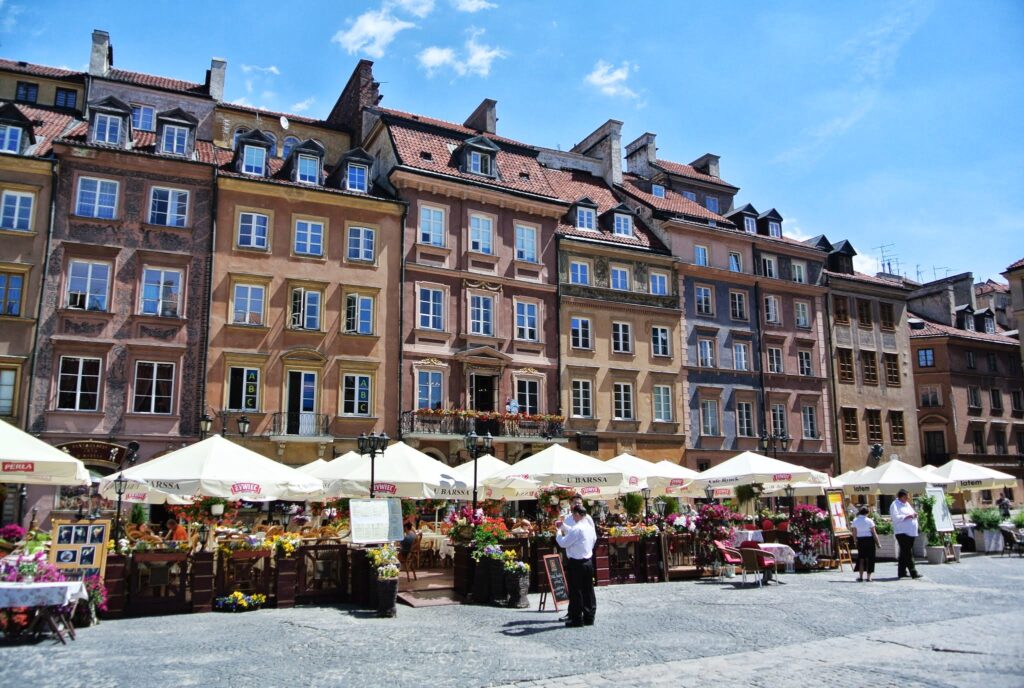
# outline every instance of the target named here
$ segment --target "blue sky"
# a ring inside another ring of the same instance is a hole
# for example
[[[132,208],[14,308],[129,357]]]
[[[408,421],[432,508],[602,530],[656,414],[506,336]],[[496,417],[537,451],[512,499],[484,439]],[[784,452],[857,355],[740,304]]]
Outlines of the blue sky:
[[[720,155],[722,177],[741,188],[737,202],[781,211],[788,234],[850,239],[861,255],[859,268],[874,272],[882,244],[911,279],[972,270],[978,280],[996,276],[1024,250],[1024,1],[850,3],[770,2],[513,2],[509,0],[378,0],[374,2],[197,2],[155,3],[0,0],[0,56],[84,70],[93,27],[110,31],[118,67],[201,82],[212,55],[228,59],[227,99],[318,117],[326,115],[359,57],[373,59],[386,106],[461,122],[485,96],[498,100],[500,134],[539,145],[570,147],[610,117],[624,121],[624,143],[647,130],[657,134],[660,158],[689,163],[707,151]]]

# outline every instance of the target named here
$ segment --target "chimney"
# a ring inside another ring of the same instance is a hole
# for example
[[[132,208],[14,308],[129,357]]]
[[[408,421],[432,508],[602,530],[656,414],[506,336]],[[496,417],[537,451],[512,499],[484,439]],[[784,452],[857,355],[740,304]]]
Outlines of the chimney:
[[[497,101],[485,98],[462,125],[466,127],[487,134],[495,134],[497,118],[496,113],[496,107]]]
[[[212,99],[219,102],[223,100],[225,83],[226,69],[227,64],[226,60],[218,58],[211,58],[211,66],[207,73],[207,90]]]
[[[374,80],[372,68],[374,62],[363,59],[357,65],[328,116],[326,121],[333,126],[350,131],[353,137],[352,146],[360,146],[363,142],[363,109],[377,106],[382,98],[379,92],[379,82]]]
[[[719,168],[720,157],[713,154],[707,153],[691,163],[692,167],[699,172],[716,177],[720,177]]]
[[[106,76],[113,63],[113,51],[108,32],[101,30],[94,30],[92,34],[92,43],[89,66],[89,74],[93,76]]]
[[[626,146],[627,171],[645,178],[650,178],[652,174],[651,165],[657,161],[655,139],[657,135],[647,132]]]
[[[622,163],[621,134],[622,122],[610,119],[572,148],[570,152],[587,156],[602,161],[601,175],[609,185],[614,186],[622,183]]]

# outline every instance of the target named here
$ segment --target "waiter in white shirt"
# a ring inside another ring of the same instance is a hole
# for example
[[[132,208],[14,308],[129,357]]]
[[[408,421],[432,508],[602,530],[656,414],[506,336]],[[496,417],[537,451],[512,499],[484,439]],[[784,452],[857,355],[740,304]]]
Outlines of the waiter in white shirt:
[[[577,522],[572,513],[572,508],[576,506],[583,506],[584,502],[581,496],[577,495],[571,498],[570,513],[564,518],[563,525],[566,531],[576,526]],[[571,616],[567,613],[558,620],[562,621],[569,621]],[[589,513],[582,519],[590,521],[591,525],[594,526],[594,523]]]
[[[572,508],[573,525],[567,527],[564,522],[558,524],[556,539],[558,545],[565,548],[568,559],[567,573],[569,590],[569,618],[566,622],[566,627],[580,627],[584,625],[593,625],[596,612],[596,598],[594,592],[594,572],[593,551],[597,538],[594,526],[582,504],[575,504]]]
[[[918,533],[918,523],[916,511],[909,501],[908,491],[901,489],[898,493],[897,498],[890,507],[890,515],[898,546],[898,578],[905,578],[909,575],[913,579],[922,578],[917,572],[913,557],[913,545]]]

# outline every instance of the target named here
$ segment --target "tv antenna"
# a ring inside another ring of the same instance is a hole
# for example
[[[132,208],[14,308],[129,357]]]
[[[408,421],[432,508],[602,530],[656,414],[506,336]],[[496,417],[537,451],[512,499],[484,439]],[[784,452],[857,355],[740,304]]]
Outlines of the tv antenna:
[[[938,270],[945,270],[944,277],[949,274],[951,268],[944,266],[932,266],[933,274],[933,279],[938,279],[937,274]]]

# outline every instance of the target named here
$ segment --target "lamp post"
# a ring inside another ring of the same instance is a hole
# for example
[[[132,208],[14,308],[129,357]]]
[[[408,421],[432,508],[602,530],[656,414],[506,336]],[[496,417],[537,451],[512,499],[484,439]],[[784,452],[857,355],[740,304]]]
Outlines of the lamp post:
[[[715,501],[714,494],[714,487],[709,485],[704,488],[704,490],[708,503],[712,503]]]
[[[646,487],[641,490],[644,500],[644,513],[645,523],[649,516],[649,508],[648,504],[651,493],[651,489],[648,487]]]
[[[200,439],[204,441],[212,428],[213,419],[211,417],[208,413],[204,413],[200,418],[199,422],[200,434]]]
[[[789,501],[789,506],[790,518],[792,519],[794,511],[794,507],[795,487],[791,484],[787,484],[784,488],[784,492]]]
[[[661,500],[656,500],[654,505],[659,517],[664,517],[667,506],[665,501]]]
[[[250,421],[246,415],[242,415],[238,420],[238,425],[239,431],[243,439],[247,435],[250,428]]]
[[[784,431],[779,433],[762,431],[760,438],[760,446],[763,451],[772,451],[772,458],[777,458],[777,452],[779,446],[784,453],[787,450],[792,438]]]
[[[465,446],[473,461],[473,480],[472,503],[472,509],[475,514],[477,508],[478,494],[477,465],[477,459],[481,454],[490,452],[493,445],[493,438],[490,432],[481,437],[472,431],[465,436]]]
[[[370,458],[370,490],[369,488],[370,499],[375,498],[375,458],[378,453],[383,455],[388,443],[389,439],[386,433],[382,432],[378,435],[362,433],[358,439],[358,448],[361,455],[365,455],[369,454]]]
[[[122,531],[122,499],[129,482],[123,475],[124,467],[126,463],[130,466],[135,463],[140,446],[138,442],[133,441],[128,443],[127,447],[127,451],[119,466],[118,475],[113,482],[117,498],[114,532],[114,537],[115,543],[121,539]]]

